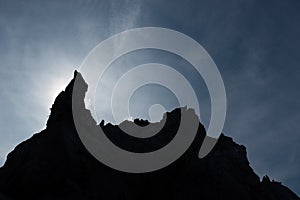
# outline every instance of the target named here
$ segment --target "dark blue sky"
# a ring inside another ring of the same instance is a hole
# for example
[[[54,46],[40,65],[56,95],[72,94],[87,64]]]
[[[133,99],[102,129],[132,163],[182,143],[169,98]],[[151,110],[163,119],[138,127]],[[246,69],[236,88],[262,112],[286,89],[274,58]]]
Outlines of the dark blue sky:
[[[165,1],[161,0],[137,1],[98,1],[94,0],[62,1],[26,1],[0,0],[0,91],[0,164],[4,162],[7,154],[20,142],[44,128],[53,101],[58,92],[63,89],[71,78],[74,70],[78,68],[85,57],[97,44],[108,37],[121,31],[137,27],[154,26],[169,28],[185,33],[196,40],[208,51],[220,70],[226,89],[228,101],[228,110],[224,129],[224,133],[247,147],[250,164],[260,176],[268,174],[271,178],[282,182],[300,194],[300,134],[299,130],[300,114],[299,88],[300,82],[300,58],[299,54],[300,38],[300,1],[295,0],[279,1],[262,1],[258,0],[232,1],[213,0],[205,1]],[[139,64],[157,59],[161,62],[175,65],[183,62],[166,53],[146,51],[128,55],[118,65],[128,66],[132,63]],[[206,126],[209,118],[209,100],[202,84],[192,86],[198,88],[202,121]],[[151,95],[156,101],[161,92],[165,92],[165,99],[172,98],[165,89],[153,86],[158,95]],[[135,94],[136,102],[148,93],[149,87],[141,88],[141,95]],[[133,107],[133,113],[142,116],[143,111]],[[165,100],[166,106],[175,104],[173,100]],[[100,116],[110,120],[109,116],[102,115],[99,108]],[[195,81],[192,74],[187,73],[190,79]]]

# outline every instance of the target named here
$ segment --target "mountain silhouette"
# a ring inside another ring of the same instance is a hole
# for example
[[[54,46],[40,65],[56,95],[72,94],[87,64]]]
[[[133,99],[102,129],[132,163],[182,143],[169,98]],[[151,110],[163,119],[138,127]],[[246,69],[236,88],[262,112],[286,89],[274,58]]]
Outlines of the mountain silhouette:
[[[275,181],[271,181],[266,175],[261,181],[250,166],[247,157],[246,148],[242,145],[236,144],[233,139],[222,134],[213,150],[205,158],[198,159],[198,153],[206,134],[204,126],[199,122],[197,134],[192,144],[180,158],[165,168],[156,171],[145,173],[126,173],[111,168],[101,163],[90,154],[81,141],[75,127],[72,111],[72,103],[76,103],[84,111],[83,122],[88,127],[95,127],[102,128],[108,138],[114,143],[125,150],[142,153],[159,149],[170,142],[175,137],[183,112],[193,117],[197,117],[192,109],[178,108],[170,112],[165,113],[163,119],[165,124],[159,133],[149,138],[136,138],[124,133],[120,127],[130,127],[136,125],[143,127],[157,127],[163,122],[153,123],[139,119],[132,121],[126,121],[117,126],[103,121],[99,124],[94,120],[89,110],[85,109],[84,102],[85,93],[88,87],[80,73],[75,70],[74,77],[64,91],[59,94],[55,100],[45,129],[18,145],[7,157],[5,164],[0,170],[0,200],[21,200],[25,199],[38,200],[97,200],[102,199],[121,200],[186,199],[197,199],[218,200],[222,199],[245,200],[295,200],[300,198],[288,188]],[[80,81],[80,90],[76,102],[72,102],[72,94],[75,78]]]

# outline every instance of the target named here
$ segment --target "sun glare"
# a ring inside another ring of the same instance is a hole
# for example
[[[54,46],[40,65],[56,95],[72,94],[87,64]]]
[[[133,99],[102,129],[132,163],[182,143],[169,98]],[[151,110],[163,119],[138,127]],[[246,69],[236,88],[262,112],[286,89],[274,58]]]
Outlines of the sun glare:
[[[60,92],[64,91],[67,85],[70,80],[66,78],[60,77],[56,77],[49,81],[49,85],[47,85],[47,91],[43,93],[45,94],[44,101],[45,99],[44,103],[49,107],[54,103],[55,99],[58,95]]]

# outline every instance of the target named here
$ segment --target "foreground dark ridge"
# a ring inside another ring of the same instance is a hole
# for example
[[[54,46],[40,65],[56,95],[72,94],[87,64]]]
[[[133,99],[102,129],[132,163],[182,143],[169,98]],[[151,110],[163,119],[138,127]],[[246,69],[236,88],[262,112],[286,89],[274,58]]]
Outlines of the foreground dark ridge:
[[[17,200],[21,199],[44,200],[73,199],[77,200],[110,199],[138,199],[204,199],[215,200],[219,199],[272,200],[289,200],[300,199],[291,190],[277,182],[271,180],[266,176],[261,181],[249,165],[245,146],[237,144],[230,138],[222,134],[216,146],[208,156],[202,159],[198,159],[198,151],[206,134],[203,126],[199,123],[197,135],[191,147],[175,162],[163,169],[154,172],[142,174],[133,174],[117,171],[106,166],[99,162],[88,153],[79,138],[74,125],[72,113],[72,101],[71,97],[74,79],[69,84],[64,92],[60,92],[51,109],[51,114],[48,120],[46,129],[20,144],[8,155],[6,163],[0,170],[0,199]],[[122,133],[118,126],[109,124],[105,125],[102,121],[98,126],[87,109],[86,123],[101,127],[112,141],[124,149],[137,152],[145,152],[161,148],[173,138],[180,121],[180,109],[176,109],[166,115],[166,125],[159,134],[147,139],[137,139]],[[87,86],[79,73],[75,72],[74,76],[80,78],[82,86],[82,95],[78,98],[84,107],[84,96]],[[124,122],[129,124],[134,123],[146,126],[149,122],[141,120],[136,120],[132,122]],[[181,108],[185,112],[189,112],[193,115],[193,111]]]

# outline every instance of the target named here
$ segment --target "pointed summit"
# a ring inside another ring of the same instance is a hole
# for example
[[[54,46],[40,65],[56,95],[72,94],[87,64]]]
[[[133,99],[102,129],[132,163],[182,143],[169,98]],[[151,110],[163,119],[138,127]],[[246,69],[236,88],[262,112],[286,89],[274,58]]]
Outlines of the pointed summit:
[[[51,113],[47,122],[47,126],[51,124],[55,118],[56,122],[62,115],[63,114],[68,115],[69,118],[72,118],[71,113],[72,115],[72,103],[76,103],[76,105],[80,106],[83,108],[85,107],[84,102],[85,94],[88,88],[88,86],[81,74],[76,70],[75,69],[74,74],[72,79],[67,86],[64,91],[60,92],[58,96],[56,98],[51,108]],[[76,84],[76,91],[75,93],[73,92],[74,84]]]

